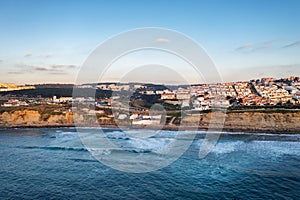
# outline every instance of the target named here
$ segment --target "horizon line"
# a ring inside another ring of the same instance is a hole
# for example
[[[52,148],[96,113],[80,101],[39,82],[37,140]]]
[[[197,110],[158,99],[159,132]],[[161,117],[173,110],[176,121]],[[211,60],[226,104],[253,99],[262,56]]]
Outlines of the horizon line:
[[[105,84],[109,83],[114,84],[144,84],[163,85],[170,85],[174,86],[187,85],[191,85],[208,84],[212,84],[229,83],[234,82],[232,83],[243,82],[249,82],[252,80],[262,79],[267,78],[274,78],[278,80],[281,79],[286,79],[292,77],[300,77],[296,75],[291,75],[293,76],[277,78],[275,77],[269,77],[253,78],[248,80],[244,80],[226,81],[221,82],[203,83],[192,83],[188,84],[184,83],[179,83],[175,84],[173,83],[169,83],[145,82],[134,82],[136,81],[128,82],[109,81],[103,81],[99,82],[91,83],[86,82],[86,83],[77,84],[69,82],[65,83],[61,82],[54,82],[36,83],[25,83],[21,84],[11,83],[3,83],[5,82],[0,83],[1,84],[15,85],[20,86],[24,86],[45,85],[57,84],[58,85],[82,85],[101,84]]]

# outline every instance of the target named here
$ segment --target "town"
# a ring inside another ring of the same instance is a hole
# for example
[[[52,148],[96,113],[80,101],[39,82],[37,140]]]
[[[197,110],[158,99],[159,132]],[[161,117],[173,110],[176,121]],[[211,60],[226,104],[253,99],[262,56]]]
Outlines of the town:
[[[300,103],[300,81],[299,77],[291,76],[293,77],[279,79],[273,78],[265,78],[254,80],[239,82],[234,82],[211,84],[201,84],[186,86],[167,86],[151,84],[118,83],[85,84],[80,86],[66,85],[61,84],[60,87],[55,88],[53,83],[48,86],[44,86],[39,88],[49,89],[58,90],[64,88],[76,87],[86,89],[98,89],[104,91],[109,91],[119,95],[115,96],[109,95],[104,98],[99,98],[96,96],[96,104],[109,104],[110,98],[117,99],[121,97],[123,91],[131,92],[136,100],[144,96],[153,97],[158,100],[167,104],[178,106],[182,108],[186,106],[196,110],[210,110],[213,104],[222,107],[255,106],[296,105]],[[31,104],[53,104],[72,103],[72,94],[68,90],[64,95],[61,91],[50,97],[45,97],[44,92],[31,94],[31,91],[40,86],[18,86],[10,84],[0,84],[0,99],[3,107],[8,107],[25,106]],[[22,93],[16,92],[22,90]]]
[[[149,123],[149,119],[157,122],[160,116],[149,116],[150,111],[154,104],[160,104],[166,111],[168,116],[175,116],[182,110],[192,113],[195,112],[208,112],[214,108],[220,108],[229,110],[266,109],[300,109],[300,77],[291,76],[293,77],[279,79],[273,78],[263,78],[255,80],[237,82],[233,82],[210,84],[197,84],[191,85],[169,86],[153,84],[133,83],[98,83],[78,85],[51,84],[23,86],[1,84],[0,93],[1,113],[21,109],[33,109],[45,106],[54,108],[51,113],[63,113],[72,112],[72,106],[87,103],[91,105],[90,109],[84,108],[83,112],[88,115],[95,114],[102,120],[109,119],[121,120],[127,118],[136,124]],[[83,94],[89,91],[95,96],[88,96],[84,95],[74,96],[73,89],[84,91]],[[123,112],[128,106],[129,112]],[[112,112],[118,110],[115,114]]]

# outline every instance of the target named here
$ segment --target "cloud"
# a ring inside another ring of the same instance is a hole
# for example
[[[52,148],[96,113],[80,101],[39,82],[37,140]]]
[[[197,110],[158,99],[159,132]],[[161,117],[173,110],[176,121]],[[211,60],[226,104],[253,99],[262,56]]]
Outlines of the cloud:
[[[0,63],[4,61],[0,59]]]
[[[33,73],[31,72],[40,71],[47,71],[51,70],[49,71],[54,70],[47,67],[48,66],[34,65],[20,64],[16,64],[15,67],[20,69],[21,71],[26,72]]]
[[[70,64],[69,65],[59,64],[53,64],[55,65],[51,65],[52,69],[59,69],[63,68],[68,69],[66,68],[73,69],[74,69],[78,67],[78,65],[74,65]]]
[[[68,68],[76,68],[80,66],[77,65],[69,65]]]
[[[64,68],[65,66],[63,65],[54,65],[54,68],[53,66],[49,67],[40,66],[36,67],[33,67],[33,70],[43,72],[47,72],[47,74],[54,75],[62,75],[67,74],[67,70],[66,72]],[[70,67],[71,65],[69,66],[68,64],[67,67]]]
[[[53,64],[55,65],[51,65],[52,70],[53,69],[57,69],[65,67],[63,65]]]
[[[53,57],[53,53],[45,53],[47,54],[42,54],[38,56],[44,58],[49,58]]]
[[[8,72],[8,74],[16,74],[14,75],[20,74],[24,74],[24,72],[18,71],[10,71],[12,72]]]
[[[261,50],[269,48],[269,46],[267,45],[262,45],[257,47],[256,47],[252,49],[252,53],[254,51]]]
[[[244,44],[240,46],[235,49],[235,51],[239,51],[254,47],[256,45],[254,44]]]
[[[169,39],[165,38],[157,38],[155,41],[159,43],[168,43],[171,41]]]
[[[271,44],[276,40],[269,40],[259,43],[250,43],[241,45],[234,50],[237,52],[249,53],[254,52],[260,50],[266,49],[271,47]]]
[[[30,52],[26,52],[28,53],[24,54],[24,57],[31,57],[32,55],[32,53]]]
[[[300,45],[300,40],[296,41],[292,43],[287,44],[281,47],[284,48],[288,48]]]
[[[14,71],[8,72],[8,74],[22,74],[35,73],[39,73],[51,75],[61,75],[68,74],[69,70],[74,69],[78,67],[78,65],[69,64],[69,65],[60,64],[46,65],[36,65],[20,64],[16,64],[15,67],[16,70]]]
[[[41,66],[36,66],[38,67],[33,67],[34,70],[39,71],[47,71],[49,70],[45,67]]]
[[[64,71],[60,72],[49,72],[49,74],[56,75],[64,75],[68,73],[66,72],[62,72]]]

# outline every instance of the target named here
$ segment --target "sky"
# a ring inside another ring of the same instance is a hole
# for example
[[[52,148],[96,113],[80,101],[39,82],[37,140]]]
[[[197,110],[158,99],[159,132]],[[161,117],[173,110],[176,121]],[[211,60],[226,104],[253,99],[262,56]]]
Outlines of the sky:
[[[52,1],[29,0],[25,1],[13,0],[0,0],[0,82],[5,83],[25,84],[40,83],[74,83],[83,64],[96,47],[109,38],[122,32],[138,28],[149,27],[159,27],[174,30],[184,34],[196,41],[207,53],[214,63],[224,81],[234,81],[247,80],[265,77],[287,77],[293,75],[300,76],[300,0],[278,0],[209,0],[205,1],[199,0],[176,1],[160,0],[113,0],[109,1],[77,0]],[[106,81],[115,81],[119,78],[118,67],[125,69],[127,65],[120,60],[116,69],[108,75]],[[136,64],[135,59],[143,59],[143,54],[137,54],[138,56],[131,55],[131,63]],[[156,65],[163,56],[156,55],[155,59]],[[191,83],[198,80],[190,76]],[[182,68],[188,67],[182,64]]]

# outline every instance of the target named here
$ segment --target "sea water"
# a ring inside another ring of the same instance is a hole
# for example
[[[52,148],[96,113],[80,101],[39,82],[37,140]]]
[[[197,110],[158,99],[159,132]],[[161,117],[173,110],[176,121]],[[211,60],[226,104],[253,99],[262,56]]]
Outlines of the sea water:
[[[111,168],[96,160],[82,143],[78,133],[74,128],[66,128],[48,129],[0,129],[0,148],[1,152],[0,173],[0,199],[259,199],[300,199],[300,134],[270,134],[222,133],[220,139],[209,154],[204,159],[199,159],[199,151],[206,133],[198,131],[189,149],[180,157],[169,165],[158,170],[146,173],[127,173]],[[162,131],[158,134],[147,139],[133,138],[116,129],[105,129],[104,133],[109,139],[129,152],[139,155],[150,153],[158,149],[172,141],[177,132],[173,131]]]

